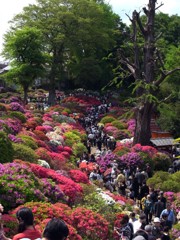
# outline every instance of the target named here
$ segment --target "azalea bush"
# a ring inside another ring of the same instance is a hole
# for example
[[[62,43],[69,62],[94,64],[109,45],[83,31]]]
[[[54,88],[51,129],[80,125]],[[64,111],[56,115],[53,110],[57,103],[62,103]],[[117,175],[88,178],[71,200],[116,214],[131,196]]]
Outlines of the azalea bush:
[[[33,137],[21,134],[18,134],[17,137],[19,137],[25,145],[29,147],[34,150],[38,148],[37,142],[36,144],[34,137],[33,139]]]
[[[82,153],[87,152],[87,148],[86,147],[83,143],[79,142],[75,143],[74,143],[72,147],[73,151],[73,155],[74,153],[75,157],[79,158],[84,154]]]
[[[41,178],[45,178],[44,177],[53,179],[60,188],[68,198],[68,202],[70,205],[74,203],[73,202],[82,198],[83,188],[77,183],[76,183],[71,179],[66,176],[63,176],[63,175],[56,172],[54,170],[45,168],[35,164],[31,164],[31,169],[35,175]]]
[[[173,174],[170,174],[166,172],[160,171],[159,171],[155,173],[151,179],[150,177],[147,181],[147,184],[152,187],[156,189],[160,189],[166,192],[170,192],[169,191],[177,193],[180,192],[180,184],[179,186],[180,178],[180,173],[179,171]]]
[[[101,167],[100,168],[103,172],[106,171],[106,170],[110,165],[117,157],[115,154],[111,153],[107,153],[106,155],[102,156],[98,156],[96,159],[97,164]]]
[[[152,158],[154,167],[155,172],[156,171],[167,171],[171,164],[171,160],[169,156],[167,154],[159,152],[158,152],[154,154]]]
[[[20,123],[25,123],[26,122],[26,118],[24,114],[20,112],[16,111],[13,111],[9,113],[9,117],[12,118],[16,118],[22,122]]]
[[[12,143],[5,132],[1,131],[0,132],[0,163],[12,162],[14,154],[14,151]]]
[[[116,127],[118,129],[123,129],[127,128],[127,125],[123,122],[119,120],[115,120],[111,122],[112,126]]]
[[[102,118],[100,122],[104,124],[109,123],[111,123],[116,120],[113,116],[106,116]]]
[[[109,224],[106,219],[104,219],[101,215],[94,212],[90,210],[85,208],[79,207],[80,208],[76,208],[71,215],[73,223],[73,225],[77,230],[78,232],[82,237],[83,238],[91,240],[100,240],[98,239],[106,240],[108,239],[108,235],[109,233],[108,228],[108,224]]]
[[[12,238],[16,233],[17,235],[18,223],[17,218],[14,216],[12,216],[8,214],[3,214],[2,216],[2,220],[1,220],[3,225],[3,229],[6,237]]]
[[[71,132],[66,132],[64,135],[65,141],[65,145],[69,146],[70,147],[74,146],[72,145],[77,143],[80,142],[81,142],[81,138],[75,133]]]
[[[39,202],[33,201],[35,202],[27,202],[23,205],[22,205],[11,211],[11,213],[12,215],[16,213],[21,207],[27,207],[31,209],[33,213],[34,217],[34,221],[35,225],[40,223],[44,220],[49,218],[50,219],[56,217],[56,218],[60,218],[69,224],[72,225],[72,221],[71,214],[72,211],[70,207],[63,203],[57,203],[55,204]]]
[[[73,169],[69,171],[69,174],[72,180],[73,178],[73,180],[78,183],[82,183],[86,184],[90,182],[89,181],[87,174],[82,172],[82,171]]]
[[[13,148],[13,158],[16,159],[20,159],[26,161],[33,162],[37,162],[37,158],[38,158],[37,154],[33,151],[33,149],[21,143],[20,144],[18,143],[14,143],[12,144]]]
[[[143,162],[141,157],[138,153],[134,152],[129,152],[131,153],[128,153],[122,156],[118,159],[118,163],[123,167],[130,167],[130,166],[135,168],[138,167],[142,166]]]
[[[43,186],[30,170],[26,166],[17,164],[15,163],[11,163],[9,164],[5,164],[0,166],[0,197],[2,205],[4,206],[6,210],[12,209],[13,208],[28,201],[38,200],[41,201],[47,201],[47,199],[43,194]]]
[[[24,113],[24,111],[25,113],[24,108],[20,103],[16,102],[11,102],[10,105],[11,110],[14,111],[18,111]]]

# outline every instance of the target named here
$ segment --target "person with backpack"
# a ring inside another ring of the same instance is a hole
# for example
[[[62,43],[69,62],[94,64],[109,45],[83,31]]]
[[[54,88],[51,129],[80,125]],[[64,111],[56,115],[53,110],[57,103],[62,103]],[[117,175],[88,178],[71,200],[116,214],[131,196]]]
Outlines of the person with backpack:
[[[167,214],[168,218],[167,216],[167,219],[168,220],[170,224],[170,228],[171,230],[172,226],[176,221],[176,219],[173,209],[171,209],[171,204],[169,203],[167,203],[166,209],[164,209],[161,213],[160,217],[162,220],[162,217],[164,213]]]
[[[144,202],[144,212],[146,216],[146,221],[148,225],[150,223],[152,219],[153,207],[153,203],[150,197],[150,195],[147,195],[147,198]]]

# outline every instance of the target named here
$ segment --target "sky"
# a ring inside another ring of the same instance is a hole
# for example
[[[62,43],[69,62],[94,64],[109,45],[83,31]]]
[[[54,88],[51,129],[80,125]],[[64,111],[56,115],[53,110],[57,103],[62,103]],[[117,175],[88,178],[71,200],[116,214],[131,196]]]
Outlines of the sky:
[[[3,39],[3,35],[5,34],[9,27],[9,23],[8,23],[14,16],[22,11],[23,7],[27,6],[27,5],[36,3],[36,0],[5,0],[1,2],[0,13],[0,52],[2,51]],[[138,11],[140,11],[148,2],[148,0],[106,0],[112,7],[113,11],[118,14],[119,14],[124,23],[125,22],[128,23],[128,18],[126,15],[127,13],[130,17],[132,15],[132,11],[136,9]],[[180,0],[157,0],[158,4],[164,3],[164,4],[160,9],[161,12],[167,13],[170,15],[176,14],[180,15]],[[2,57],[0,57],[0,60],[2,60]]]

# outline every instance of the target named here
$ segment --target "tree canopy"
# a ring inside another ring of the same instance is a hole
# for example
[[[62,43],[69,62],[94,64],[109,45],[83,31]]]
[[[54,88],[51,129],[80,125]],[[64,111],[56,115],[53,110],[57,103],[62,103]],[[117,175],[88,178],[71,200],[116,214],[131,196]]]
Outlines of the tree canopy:
[[[97,74],[95,65],[98,63],[100,67],[102,59],[114,45],[117,33],[117,29],[119,22],[119,17],[113,13],[109,5],[104,3],[104,1],[80,0],[38,0],[36,5],[30,5],[24,8],[23,12],[17,15],[12,22],[12,33],[15,27],[19,29],[24,26],[35,27],[42,33],[42,41],[45,51],[49,54],[50,58],[48,69],[49,70],[47,78],[49,79],[49,104],[54,104],[56,82],[59,81],[66,80],[68,75],[72,79],[82,80],[82,76],[89,80],[88,75],[84,76],[84,64],[87,60],[84,59],[91,59],[90,71],[93,67],[93,70],[98,82],[100,79],[101,71]],[[88,65],[86,67],[88,70]]]
[[[44,65],[46,62],[46,57],[43,52],[43,49],[41,41],[41,32],[35,28],[26,27],[16,30],[12,33],[5,34],[5,41],[3,53],[4,57],[8,60],[10,60],[10,70],[6,73],[4,75],[5,78],[10,81],[18,84],[23,88],[24,92],[24,101],[27,102],[27,93],[29,86],[33,84],[35,78],[42,76],[45,71]]]

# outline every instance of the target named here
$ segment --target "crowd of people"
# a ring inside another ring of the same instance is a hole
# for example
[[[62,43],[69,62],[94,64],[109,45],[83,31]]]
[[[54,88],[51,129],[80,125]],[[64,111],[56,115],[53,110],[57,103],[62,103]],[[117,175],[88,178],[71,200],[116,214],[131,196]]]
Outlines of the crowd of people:
[[[83,153],[82,158],[78,161],[78,165],[84,160],[87,164],[93,161],[96,165],[96,168],[89,173],[89,178],[91,182],[98,181],[102,183],[104,187],[108,189],[110,192],[114,192],[134,200],[135,204],[139,210],[138,214],[139,218],[136,218],[136,213],[132,212],[130,216],[126,215],[122,218],[120,225],[121,225],[121,229],[115,229],[120,237],[120,239],[131,240],[153,240],[157,239],[166,240],[170,240],[169,232],[176,220],[176,216],[171,204],[167,202],[166,198],[160,189],[153,189],[148,187],[146,183],[148,178],[152,177],[152,169],[148,163],[143,169],[129,167],[123,168],[119,166],[116,160],[113,160],[109,166],[109,173],[106,175],[102,174],[101,170],[97,163],[97,158],[102,157],[108,153],[112,153],[116,146],[116,142],[114,138],[103,132],[103,125],[98,123],[99,115],[109,111],[109,106],[107,103],[106,98],[103,99],[103,104],[99,106],[94,106],[88,109],[87,114],[81,121],[81,123],[85,129],[88,137],[86,144],[88,151]],[[179,171],[178,167],[175,171]]]
[[[100,98],[102,104],[98,106],[93,106],[87,109],[87,115],[79,119],[80,124],[85,128],[87,135],[87,141],[84,143],[87,148],[87,152],[84,152],[82,156],[77,162],[77,166],[84,161],[88,163],[92,162],[96,164],[96,168],[88,174],[91,182],[98,181],[102,183],[105,188],[112,192],[117,193],[125,197],[133,199],[136,206],[136,212],[131,212],[130,215],[124,215],[120,221],[120,228],[116,228],[114,229],[122,240],[154,240],[158,239],[165,240],[170,240],[169,232],[176,220],[176,216],[171,206],[167,201],[160,189],[153,189],[148,187],[146,183],[147,179],[152,176],[152,171],[150,165],[147,164],[144,169],[128,167],[124,168],[120,167],[115,159],[114,161],[113,159],[109,167],[110,170],[108,174],[103,175],[100,168],[97,163],[96,159],[109,153],[113,152],[116,146],[116,140],[112,137],[107,135],[103,130],[103,125],[99,123],[99,116],[108,112],[111,105],[107,100],[108,96],[104,96]],[[27,208],[21,208],[16,215],[19,223],[18,234],[14,236],[12,240],[26,240],[30,239],[35,240],[62,240],[66,239],[69,233],[67,225],[59,219],[53,219],[49,221],[42,234],[34,228],[34,218],[31,210]],[[3,228],[1,225],[0,240],[10,240],[3,234]],[[37,104],[42,103],[39,100]],[[37,108],[41,108],[40,104]]]

